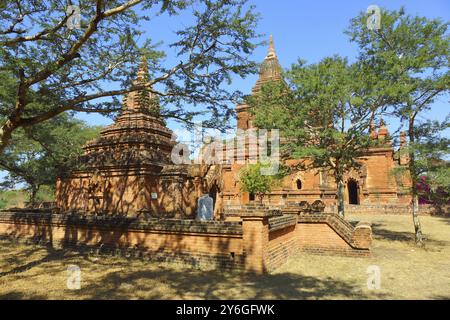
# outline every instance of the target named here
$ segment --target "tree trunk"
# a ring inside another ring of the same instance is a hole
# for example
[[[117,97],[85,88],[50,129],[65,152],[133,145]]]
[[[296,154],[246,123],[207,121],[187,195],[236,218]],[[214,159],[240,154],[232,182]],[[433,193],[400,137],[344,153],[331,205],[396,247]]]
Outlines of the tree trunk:
[[[338,187],[337,193],[338,199],[338,214],[342,217],[344,218],[345,215],[344,210],[344,182],[342,178],[339,178],[337,183]]]
[[[34,207],[36,203],[37,194],[39,189],[39,187],[37,186],[32,186],[31,188],[30,197],[29,199],[31,207]]]
[[[409,130],[408,130],[410,146],[409,151],[409,167],[408,165],[411,181],[412,213],[415,232],[415,241],[418,246],[423,246],[424,244],[423,236],[420,222],[418,214],[418,197],[417,186],[418,178],[415,165],[414,144],[415,139],[414,132],[414,118],[411,118],[409,122]]]
[[[10,141],[12,136],[12,132],[14,131],[15,127],[13,123],[8,119],[0,129],[0,153],[1,155],[6,148]]]
[[[422,233],[421,226],[418,214],[418,197],[417,195],[413,195],[412,204],[412,210],[413,220],[415,232],[415,241],[418,246],[423,246],[424,244],[423,235]]]
[[[259,203],[262,204],[263,202],[264,194],[260,194],[258,197],[259,199]]]

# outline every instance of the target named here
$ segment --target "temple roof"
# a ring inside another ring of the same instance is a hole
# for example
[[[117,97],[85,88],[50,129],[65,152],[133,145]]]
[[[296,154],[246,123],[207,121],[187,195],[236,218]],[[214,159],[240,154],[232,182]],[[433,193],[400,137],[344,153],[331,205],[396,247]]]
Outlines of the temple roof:
[[[262,85],[267,82],[272,81],[277,81],[282,79],[282,68],[279,62],[274,48],[274,44],[272,35],[270,36],[269,47],[268,52],[265,58],[260,67],[259,77],[255,85],[252,90],[252,93],[256,93],[260,90]]]
[[[157,96],[153,93],[151,87],[131,92],[125,95],[123,101],[123,105],[124,113],[133,112],[140,112],[145,114],[149,114],[155,116],[159,116],[159,109],[158,100]],[[150,79],[149,78],[147,59],[143,57],[141,60],[136,79],[133,81],[133,85],[144,85],[148,83]]]
[[[161,167],[166,164],[170,163],[170,157],[171,151],[175,142],[173,133],[165,124],[159,113],[159,105],[157,97],[152,91],[151,87],[131,92],[124,96],[123,103],[123,110],[116,119],[114,123],[104,128],[100,133],[99,137],[87,143],[83,148],[85,151],[83,158],[88,168],[97,167],[143,165]],[[148,66],[145,58],[143,58],[140,63],[136,79],[133,81],[133,85],[142,85],[149,82]]]

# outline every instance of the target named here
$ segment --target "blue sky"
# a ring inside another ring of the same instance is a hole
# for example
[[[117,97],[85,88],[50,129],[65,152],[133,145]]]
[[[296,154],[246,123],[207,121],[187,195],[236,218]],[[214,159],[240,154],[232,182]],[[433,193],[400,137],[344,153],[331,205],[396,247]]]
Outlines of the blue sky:
[[[276,0],[278,1],[251,0],[250,4],[254,4],[261,17],[258,27],[258,32],[266,35],[266,40],[271,33],[274,38],[276,52],[282,66],[287,69],[300,58],[312,63],[334,54],[354,58],[357,53],[355,45],[350,43],[347,37],[343,32],[347,27],[350,19],[373,4],[390,9],[398,9],[403,5],[409,14],[416,14],[430,18],[441,18],[446,21],[450,21],[450,1],[446,0],[409,1],[397,0],[379,1],[381,0],[322,1]],[[167,46],[176,40],[175,31],[190,23],[191,16],[182,14],[174,17],[160,16],[142,26],[146,33],[154,42],[164,42],[159,49],[166,51],[167,57],[164,62],[168,66],[173,66],[176,62],[174,51]],[[434,103],[431,109],[424,117],[431,119],[441,119],[450,112],[449,103],[449,96],[444,96]],[[245,93],[249,93],[257,78],[256,74],[245,79],[235,78],[231,87],[239,90]],[[93,125],[108,125],[112,120],[97,114],[79,114],[78,117]],[[257,61],[262,61],[266,54],[268,47],[258,47],[254,54],[253,59]],[[398,123],[390,121],[391,132],[397,128]],[[170,120],[168,124],[173,130],[179,126]]]
[[[360,0],[344,1],[315,1],[281,0],[275,1],[251,0],[250,4],[254,4],[261,17],[258,27],[258,32],[266,35],[266,39],[271,34],[273,35],[277,54],[281,64],[284,68],[288,68],[300,58],[312,63],[334,54],[354,58],[357,53],[356,46],[348,41],[347,36],[342,32],[347,28],[350,19],[373,4],[390,9],[398,9],[403,5],[409,14],[416,14],[430,18],[435,18],[439,17],[446,21],[450,20],[450,1],[446,0],[416,1],[393,0],[385,1],[365,1]],[[167,46],[176,40],[174,32],[184,25],[190,24],[191,16],[182,14],[174,17],[160,16],[142,26],[148,36],[155,42],[163,42],[160,49],[166,51],[167,57],[164,62],[168,66],[172,66],[177,62],[173,50]],[[443,96],[435,103],[425,117],[431,119],[440,119],[450,111],[448,96]],[[234,77],[232,87],[238,89],[245,93],[249,93],[257,78],[256,74],[243,79]],[[94,114],[79,114],[80,118],[92,124],[109,124],[112,120],[103,116]],[[267,51],[267,47],[260,47],[255,51],[253,59],[261,62]],[[392,131],[398,127],[398,123],[391,121],[390,126]],[[174,129],[179,126],[172,121],[168,121],[169,127]]]

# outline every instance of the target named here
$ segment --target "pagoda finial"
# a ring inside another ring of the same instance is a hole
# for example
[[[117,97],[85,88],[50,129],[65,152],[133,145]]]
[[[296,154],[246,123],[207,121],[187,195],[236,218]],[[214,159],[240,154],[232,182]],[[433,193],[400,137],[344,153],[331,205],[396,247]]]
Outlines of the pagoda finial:
[[[136,78],[133,82],[133,86],[137,86],[142,87],[134,91],[128,93],[124,96],[123,103],[124,109],[130,111],[137,111],[146,113],[150,113],[153,115],[158,115],[159,113],[158,99],[152,91],[150,83],[150,79],[148,69],[147,58],[143,55],[140,62]]]
[[[263,83],[270,81],[277,81],[282,80],[282,70],[275,52],[273,38],[271,34],[269,41],[269,47],[267,55],[261,65],[259,74],[259,78],[256,83],[252,90],[253,93],[259,92]]]
[[[139,67],[137,74],[137,82],[143,82],[148,81],[149,76],[148,75],[148,68],[147,57],[146,59],[145,55],[142,55]]]
[[[274,36],[270,35],[269,44],[269,48],[268,53],[266,57],[266,59],[275,58],[276,58],[276,55],[274,47],[273,37]]]
[[[378,139],[388,139],[389,137],[389,132],[385,122],[381,116],[380,119],[380,126],[378,132]]]

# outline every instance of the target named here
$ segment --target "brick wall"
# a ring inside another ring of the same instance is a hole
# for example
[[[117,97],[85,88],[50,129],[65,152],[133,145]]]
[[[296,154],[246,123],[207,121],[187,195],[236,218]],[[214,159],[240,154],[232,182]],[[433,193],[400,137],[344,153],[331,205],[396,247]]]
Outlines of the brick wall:
[[[350,247],[347,242],[335,232],[325,223],[304,223],[299,225],[296,232],[298,240],[298,244],[300,248],[309,247],[315,247],[322,248],[320,247],[337,248],[344,248],[346,249]]]
[[[333,254],[349,256],[365,256],[370,255],[370,248],[372,241],[372,234],[370,224],[361,222],[355,228],[347,221],[335,214],[326,213],[328,214],[300,214],[298,218],[298,226],[296,231],[297,235],[299,249],[320,254]]]
[[[282,265],[299,250],[304,250],[322,254],[342,254],[356,256],[370,254],[371,230],[369,225],[361,223],[355,228],[335,214],[312,213],[306,214],[281,214],[280,210],[270,210],[262,206],[249,205],[241,208],[239,221],[204,221],[173,219],[163,219],[90,215],[58,214],[42,211],[29,212],[21,211],[0,211],[0,234],[15,238],[26,238],[60,247],[88,250],[107,254],[140,257],[150,260],[163,261],[187,262],[192,265],[242,270],[258,273],[271,272]]]
[[[237,269],[243,269],[244,255],[242,236],[242,224],[234,222],[203,222],[192,220],[180,220],[172,219],[162,220],[152,219],[144,221],[137,219],[86,216],[86,217],[65,216],[52,214],[43,214],[4,212],[0,214],[0,234],[16,238],[28,238],[51,244],[56,247],[62,246],[69,247],[85,247],[97,250],[101,249],[105,252],[147,256],[150,260],[165,261],[178,261],[191,262],[195,265],[203,265]]]
[[[292,254],[296,253],[298,248],[295,230],[297,225],[288,226],[281,229],[270,231],[269,236],[269,241],[267,249],[267,269],[270,271],[274,270],[279,267],[286,263],[289,258]]]

